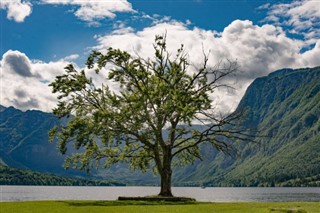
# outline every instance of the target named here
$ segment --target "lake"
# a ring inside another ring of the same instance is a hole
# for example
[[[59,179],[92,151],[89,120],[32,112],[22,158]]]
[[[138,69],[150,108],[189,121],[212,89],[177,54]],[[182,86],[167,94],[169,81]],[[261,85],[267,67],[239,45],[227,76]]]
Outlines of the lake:
[[[20,201],[43,200],[115,200],[120,196],[141,196],[154,195],[159,193],[160,189],[159,187],[104,187],[82,186],[0,186],[0,201]],[[262,188],[258,187],[254,188],[250,187],[246,188],[235,188],[213,187],[204,188],[196,187],[173,187],[172,189],[174,196],[182,196],[195,198],[198,201],[221,202],[279,202],[302,201],[320,201],[320,187],[300,188],[296,188],[292,187],[288,188],[280,188],[276,187],[272,188]]]

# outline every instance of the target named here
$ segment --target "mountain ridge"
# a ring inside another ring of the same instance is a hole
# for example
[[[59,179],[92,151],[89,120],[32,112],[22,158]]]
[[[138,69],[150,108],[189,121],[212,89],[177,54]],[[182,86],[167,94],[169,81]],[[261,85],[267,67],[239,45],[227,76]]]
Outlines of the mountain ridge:
[[[285,69],[272,73],[267,76],[256,79],[248,88],[238,107],[238,111],[245,109],[247,112],[245,118],[241,121],[240,125],[245,128],[256,128],[260,135],[265,137],[257,137],[258,144],[245,144],[240,147],[241,158],[235,159],[231,159],[220,154],[216,158],[211,161],[205,160],[205,163],[198,162],[197,167],[189,180],[184,180],[187,182],[198,182],[213,186],[268,186],[295,185],[299,180],[303,179],[316,177],[316,180],[311,181],[310,185],[319,187],[320,161],[320,123],[320,67],[293,70]],[[183,179],[183,174],[176,179]]]
[[[197,161],[192,165],[182,168],[176,167],[174,171],[173,180],[174,185],[193,186],[199,185],[218,186],[293,186],[299,185],[320,186],[320,147],[320,67],[292,69],[282,69],[256,79],[248,88],[238,106],[237,111],[246,110],[245,118],[238,124],[245,128],[256,128],[263,137],[257,137],[257,144],[240,144],[238,148],[240,156],[236,159],[218,152],[208,145],[202,146],[201,150],[203,157],[203,161]],[[0,161],[9,166],[43,172],[53,172],[57,174],[80,175],[85,174],[75,171],[66,171],[62,168],[63,158],[57,151],[54,143],[48,143],[48,132],[53,126],[67,121],[58,120],[54,115],[36,110],[29,110],[23,112],[12,107],[0,106],[0,137],[1,141],[0,148]],[[146,185],[158,184],[158,178],[150,174],[144,175],[138,172],[132,173],[123,165],[116,165],[109,170],[99,172],[93,175],[110,179],[125,180],[133,184]]]

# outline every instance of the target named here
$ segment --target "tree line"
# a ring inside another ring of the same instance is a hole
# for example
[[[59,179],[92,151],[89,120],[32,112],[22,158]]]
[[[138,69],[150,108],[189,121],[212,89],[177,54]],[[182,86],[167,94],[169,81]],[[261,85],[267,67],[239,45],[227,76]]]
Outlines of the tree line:
[[[0,174],[1,172],[0,181],[0,185],[32,185],[55,186],[123,186],[126,184],[113,181],[99,180],[93,180],[81,178],[62,177],[57,175],[35,172],[28,170],[23,170],[12,168],[2,165],[0,165]]]

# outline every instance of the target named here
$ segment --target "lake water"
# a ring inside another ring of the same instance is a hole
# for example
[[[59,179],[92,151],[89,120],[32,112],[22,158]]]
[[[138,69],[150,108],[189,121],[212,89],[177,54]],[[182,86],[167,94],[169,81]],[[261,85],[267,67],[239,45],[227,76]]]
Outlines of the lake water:
[[[159,193],[159,187],[91,187],[57,186],[0,186],[0,199],[2,202],[7,201],[19,201],[42,200],[115,200],[120,196],[141,196],[154,195]],[[313,201],[320,202],[320,187],[300,188],[258,188],[225,188],[221,187],[217,188],[213,187],[209,187],[204,189],[195,187],[173,187],[172,191],[175,196],[182,196],[195,198],[198,201],[223,202],[250,202],[254,201],[258,202],[305,201]]]

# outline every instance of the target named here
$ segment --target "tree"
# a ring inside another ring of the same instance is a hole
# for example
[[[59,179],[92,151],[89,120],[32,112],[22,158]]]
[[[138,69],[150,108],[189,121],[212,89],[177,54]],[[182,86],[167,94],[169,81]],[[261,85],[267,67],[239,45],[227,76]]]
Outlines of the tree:
[[[154,45],[155,57],[145,59],[117,49],[109,48],[105,54],[94,50],[89,57],[86,64],[88,69],[93,69],[98,73],[107,71],[107,81],[116,82],[120,87],[119,91],[112,91],[106,83],[98,86],[87,75],[85,70],[77,71],[71,64],[66,67],[66,74],[57,77],[50,85],[53,89],[53,93],[58,93],[59,104],[53,111],[59,118],[72,115],[67,125],[53,128],[49,134],[51,139],[58,138],[58,147],[62,154],[66,153],[68,143],[73,143],[78,152],[66,158],[65,164],[67,168],[72,166],[83,170],[87,170],[102,163],[107,167],[120,161],[127,162],[134,169],[145,171],[150,168],[161,177],[161,189],[160,196],[172,196],[171,187],[172,167],[173,163],[184,164],[192,163],[196,158],[201,158],[199,145],[203,143],[209,143],[219,150],[230,154],[234,140],[248,140],[247,136],[243,131],[236,128],[235,123],[239,118],[239,114],[235,113],[224,116],[218,116],[210,96],[213,91],[219,87],[227,87],[221,80],[237,71],[235,63],[230,63],[226,66],[212,68],[207,66],[208,58],[204,53],[204,62],[200,67],[190,64],[182,44],[175,57],[171,57],[166,47],[166,36],[156,36]],[[202,124],[202,128],[195,128],[194,121]]]

